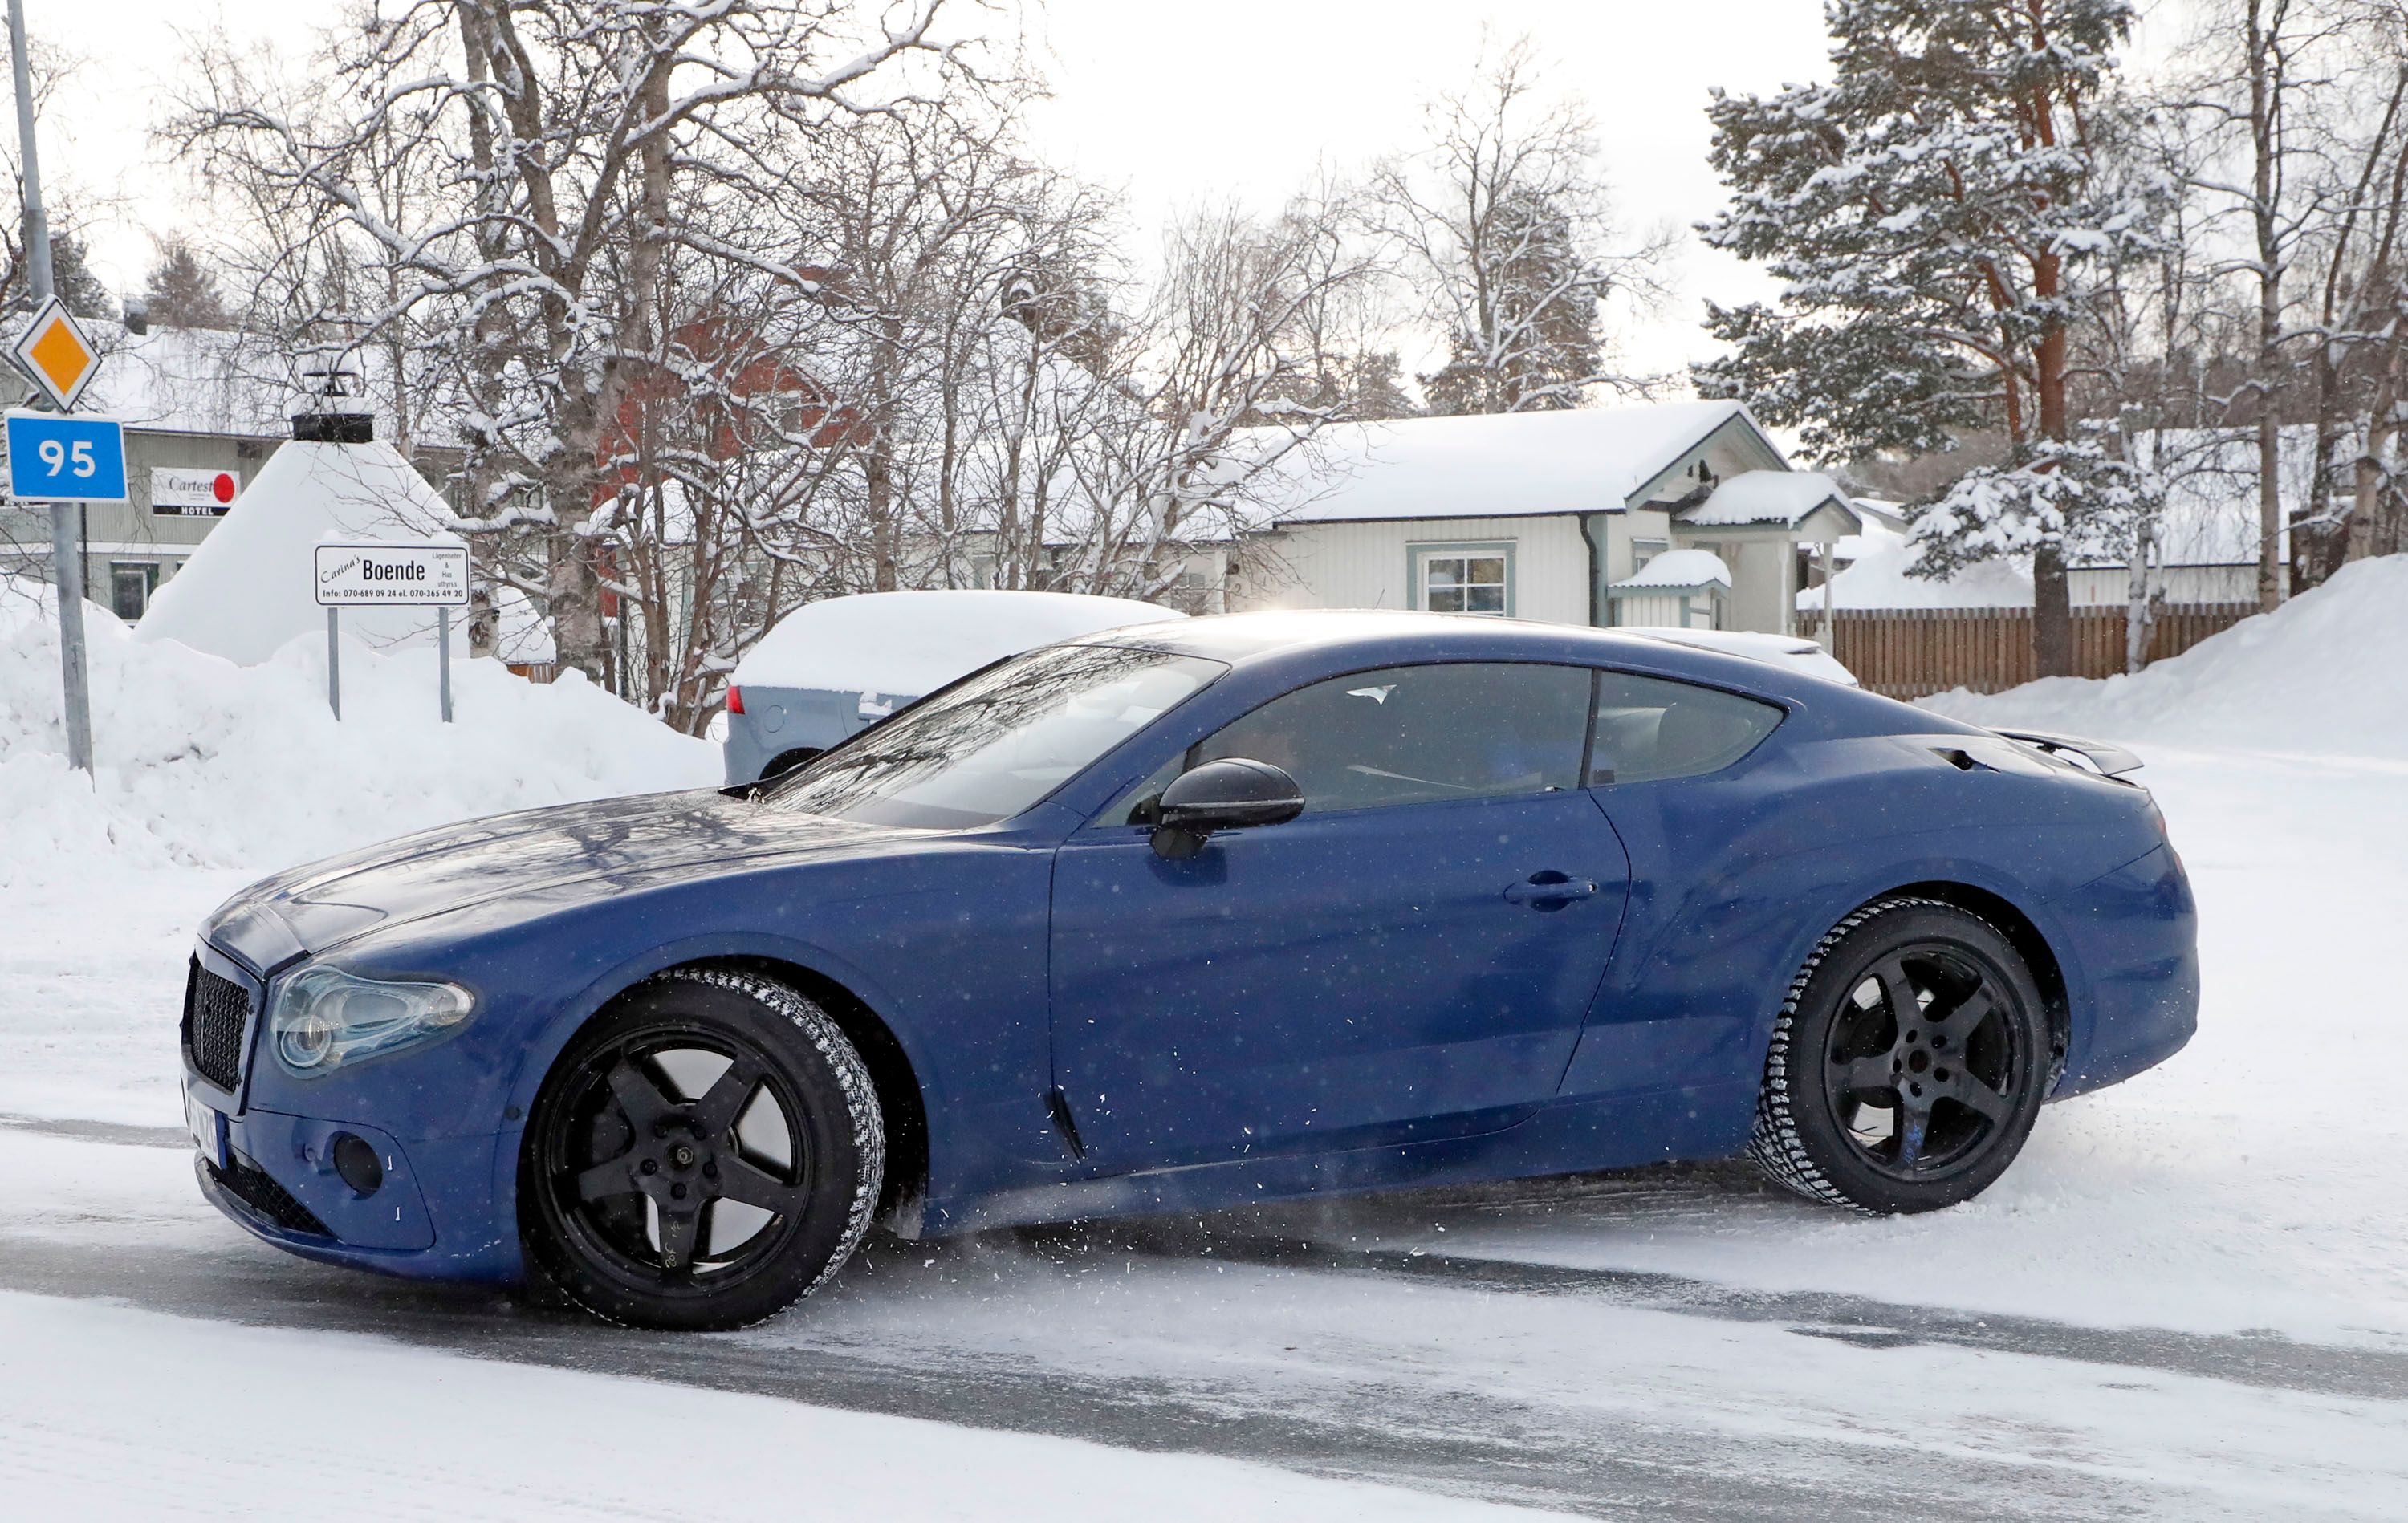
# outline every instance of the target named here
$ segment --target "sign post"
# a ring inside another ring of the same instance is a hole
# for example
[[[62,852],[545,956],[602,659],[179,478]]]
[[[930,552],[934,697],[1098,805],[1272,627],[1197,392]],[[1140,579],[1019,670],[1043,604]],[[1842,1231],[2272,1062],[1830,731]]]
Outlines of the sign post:
[[[62,410],[68,410],[98,367],[98,354],[54,296],[53,264],[42,193],[28,46],[22,0],[6,0],[17,121],[22,240],[29,290],[37,309],[16,347],[16,357],[36,387]],[[87,667],[81,610],[82,575],[81,551],[69,503],[51,500],[54,578],[61,639],[64,718],[70,764],[91,775],[93,768]]]
[[[9,495],[21,502],[50,504],[64,694],[70,764],[88,773],[93,767],[88,679],[82,616],[82,560],[74,517],[79,504],[126,502],[126,468],[122,424],[113,420],[18,410],[5,415]]]
[[[315,550],[315,600],[327,610],[329,702],[336,718],[339,719],[339,610],[344,607],[430,606],[437,610],[439,712],[443,722],[452,722],[450,655],[450,610],[468,604],[468,556],[466,547],[439,541],[321,543]]]

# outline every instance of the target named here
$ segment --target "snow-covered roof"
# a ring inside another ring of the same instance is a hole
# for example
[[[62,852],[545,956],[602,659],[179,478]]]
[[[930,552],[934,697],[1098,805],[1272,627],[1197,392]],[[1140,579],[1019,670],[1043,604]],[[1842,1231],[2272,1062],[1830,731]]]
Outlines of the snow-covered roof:
[[[1038,647],[1105,630],[1184,618],[1174,610],[1143,602],[1070,593],[1013,591],[935,590],[863,594],[827,599],[806,605],[784,618],[741,658],[730,679],[736,685],[918,696],[995,661]]]
[[[1612,590],[1669,590],[1695,589],[1712,585],[1731,586],[1729,570],[1722,559],[1711,550],[1700,548],[1680,548],[1656,554],[1636,575],[1610,584]]]
[[[226,330],[159,328],[136,335],[110,322],[86,322],[105,357],[79,406],[83,410],[117,418],[131,427],[175,432],[281,437],[289,433],[291,416],[312,404],[298,383],[294,354],[286,343],[260,334]],[[393,437],[394,420],[380,399],[388,394],[380,350],[361,350],[342,363],[366,374],[367,395],[342,399],[345,409],[376,412],[380,437]]]
[[[1854,557],[1830,581],[1832,605],[1839,609],[1884,608],[2028,607],[2034,601],[2029,575],[2001,560],[1967,565],[1947,578],[1934,580],[1907,575],[1914,554],[1904,534],[1870,517],[1854,541]],[[1818,585],[1799,591],[1797,606],[1807,611],[1824,607],[1825,590]],[[1847,560],[1848,541],[1842,541],[1834,553]]]
[[[314,597],[315,548],[322,539],[402,540],[441,536],[456,520],[441,498],[389,444],[347,445],[292,442],[278,449],[177,575],[157,591],[136,632],[141,641],[169,639],[245,665],[263,662],[294,638],[324,629],[325,619]],[[437,619],[433,609],[408,607],[345,609],[343,632],[372,645],[394,646],[429,637]],[[466,619],[453,620],[455,636],[465,636]]]
[[[1820,473],[1760,470],[1737,473],[1719,483],[1704,502],[1680,511],[1677,518],[1684,524],[1704,527],[1768,524],[1795,527],[1820,507],[1832,505],[1853,521],[1861,520],[1852,503],[1830,477]]]
[[[1762,435],[1736,401],[1704,401],[1506,414],[1415,419],[1326,426],[1274,462],[1256,490],[1277,519],[1299,522],[1533,516],[1617,510],[1719,428],[1738,418]],[[1250,443],[1266,454],[1289,443],[1286,430],[1251,430],[1238,437],[1241,454]]]

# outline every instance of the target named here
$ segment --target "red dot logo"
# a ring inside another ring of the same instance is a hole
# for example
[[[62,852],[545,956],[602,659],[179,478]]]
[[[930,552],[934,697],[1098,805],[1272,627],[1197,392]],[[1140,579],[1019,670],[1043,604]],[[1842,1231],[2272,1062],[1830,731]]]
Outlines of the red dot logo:
[[[236,480],[230,473],[219,473],[214,479],[211,490],[216,502],[222,505],[230,505],[236,496]]]

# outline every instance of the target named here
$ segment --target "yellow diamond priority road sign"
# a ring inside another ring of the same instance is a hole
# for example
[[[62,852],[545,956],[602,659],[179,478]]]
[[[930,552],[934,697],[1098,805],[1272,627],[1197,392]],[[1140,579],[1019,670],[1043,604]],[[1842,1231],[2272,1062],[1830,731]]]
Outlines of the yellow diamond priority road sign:
[[[37,308],[9,354],[20,369],[62,410],[70,409],[99,367],[101,355],[63,304],[53,295]]]

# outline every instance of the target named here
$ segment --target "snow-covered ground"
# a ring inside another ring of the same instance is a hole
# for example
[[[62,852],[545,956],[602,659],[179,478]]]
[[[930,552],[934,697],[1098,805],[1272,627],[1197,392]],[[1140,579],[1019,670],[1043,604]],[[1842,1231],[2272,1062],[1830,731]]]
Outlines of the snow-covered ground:
[[[19,1207],[1,1233],[0,1487],[73,1516],[280,1509],[320,1495],[384,1514],[376,1467],[403,1450],[444,1457],[408,1471],[429,1513],[675,1512],[781,1496],[842,1456],[855,1461],[826,1502],[905,1516],[1128,1512],[1202,1516],[1451,1514],[1468,1496],[1600,1513],[1644,1505],[1697,1516],[1851,1513],[1883,1497],[1930,1516],[2401,1516],[2408,1467],[2408,1117],[2391,1096],[2408,1049],[2393,944],[2408,889],[2408,558],[2375,563],[2137,677],[1934,700],[1948,712],[2101,735],[2139,748],[2200,899],[2205,989],[2200,1035],[2178,1059],[2133,1082],[2049,1109],[2016,1167],[1973,1205],[1913,1220],[1864,1220],[1805,1205],[1725,1165],[1330,1203],[1046,1237],[875,1246],[826,1293],[752,1334],[666,1344],[320,1271],[257,1248],[200,1203],[177,1147],[175,1007],[194,921],[251,875],[434,819],[598,792],[712,780],[717,759],[583,688],[537,689],[467,671],[456,734],[417,721],[432,678],[403,658],[347,657],[347,723],[332,725],[306,648],[248,673],[100,631],[98,790],[56,762],[53,654],[38,623],[0,615],[0,1169]],[[646,1453],[597,1483],[631,1407],[767,1453],[697,1492]],[[259,1413],[335,1407],[373,1399],[374,1464],[344,1474],[302,1442],[261,1441]],[[233,1365],[253,1396],[221,1408],[193,1396]],[[1383,1492],[1197,1454],[1413,1487]],[[149,1452],[174,1487],[133,1480]],[[21,1374],[75,1367],[64,1390]]]

